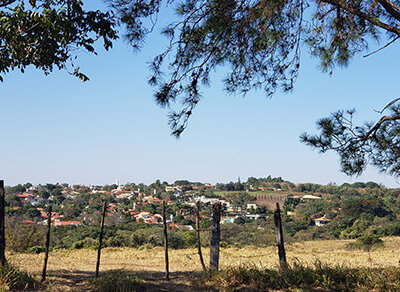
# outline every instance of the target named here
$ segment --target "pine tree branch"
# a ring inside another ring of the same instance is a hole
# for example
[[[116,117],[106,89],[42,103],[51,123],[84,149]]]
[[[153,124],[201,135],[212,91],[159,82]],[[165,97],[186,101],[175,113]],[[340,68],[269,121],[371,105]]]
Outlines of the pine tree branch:
[[[368,57],[382,50],[390,45],[396,41],[400,38],[400,36],[399,36],[395,38],[382,47],[368,54],[363,56],[364,57]]]
[[[365,141],[371,138],[375,137],[376,133],[382,125],[384,122],[391,121],[395,121],[400,120],[400,116],[384,116],[377,122],[371,130],[367,133],[363,139]]]
[[[383,22],[375,17],[361,11],[361,10],[350,7],[347,3],[341,1],[335,0],[321,0],[321,2],[327,3],[345,10],[348,12],[368,21],[369,22],[384,29],[393,33],[399,36],[400,36],[400,28],[393,26]]]
[[[377,0],[384,8],[389,14],[398,20],[400,20],[400,11],[399,7],[395,5],[395,4],[390,1],[386,0]]]
[[[12,2],[16,2],[16,0],[1,0],[0,3],[0,7],[4,7],[8,5],[14,3]]]

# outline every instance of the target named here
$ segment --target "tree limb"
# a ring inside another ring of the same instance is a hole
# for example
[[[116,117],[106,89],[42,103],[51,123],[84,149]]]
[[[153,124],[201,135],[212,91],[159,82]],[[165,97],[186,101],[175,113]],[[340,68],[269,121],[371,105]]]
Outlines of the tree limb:
[[[376,134],[376,133],[383,123],[387,121],[395,121],[400,120],[400,116],[385,116],[381,118],[374,126],[366,135],[363,139],[365,141],[370,138],[375,136]]]
[[[389,14],[398,20],[400,20],[400,14],[399,7],[397,6],[393,3],[387,0],[377,0],[384,8]]]
[[[400,36],[400,28],[398,28],[383,22],[376,18],[366,13],[365,13],[358,9],[353,8],[349,6],[341,1],[335,0],[321,0],[321,2],[327,3],[335,6],[345,10],[350,13],[356,15],[361,18],[362,18],[375,25],[380,27],[397,35]]]
[[[16,1],[17,0],[0,0],[0,7],[4,7]]]

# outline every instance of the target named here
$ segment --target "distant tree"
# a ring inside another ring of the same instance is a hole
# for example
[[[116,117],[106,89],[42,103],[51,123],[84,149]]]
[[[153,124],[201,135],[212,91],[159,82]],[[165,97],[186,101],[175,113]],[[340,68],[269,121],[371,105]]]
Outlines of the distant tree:
[[[211,220],[204,218],[202,218],[199,223],[200,229],[204,230],[210,228],[211,224],[212,224],[211,221]]]
[[[45,189],[44,188],[39,191],[39,196],[44,199],[47,200],[50,196],[49,192]]]
[[[12,187],[7,188],[6,191],[8,193],[18,193],[25,192],[26,189],[25,186],[24,186],[20,184],[17,185]]]
[[[353,217],[357,217],[364,213],[368,213],[377,216],[381,217],[386,216],[388,212],[379,200],[372,198],[354,198],[356,199],[351,199],[343,201],[343,211],[346,216]]]
[[[38,211],[35,207],[26,205],[28,207],[24,208],[24,213],[27,217],[29,219],[34,219],[39,217],[40,215],[40,211]]]
[[[257,206],[255,213],[258,214],[267,214],[268,212],[268,208],[265,206]]]

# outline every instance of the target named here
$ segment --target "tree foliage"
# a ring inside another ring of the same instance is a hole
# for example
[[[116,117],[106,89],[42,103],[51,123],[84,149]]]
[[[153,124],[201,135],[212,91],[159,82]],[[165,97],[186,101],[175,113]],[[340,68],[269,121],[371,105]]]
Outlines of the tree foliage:
[[[388,106],[383,110],[388,110],[389,114],[382,117],[377,123],[369,122],[362,126],[356,126],[353,122],[354,110],[334,112],[330,117],[319,120],[317,124],[321,132],[319,135],[309,135],[304,132],[301,136],[301,140],[312,147],[317,148],[322,152],[333,150],[339,154],[342,171],[349,175],[356,174],[361,174],[365,169],[369,162],[380,170],[398,177],[400,173],[400,104],[397,104],[398,99]]]
[[[346,66],[354,55],[368,48],[368,40],[379,38],[380,32],[385,31],[390,42],[396,40],[400,35],[398,24],[400,17],[400,11],[396,4],[386,0],[374,1],[349,0],[345,1],[330,0],[314,1],[291,0],[287,1],[240,1],[226,0],[200,1],[186,0],[176,5],[177,19],[165,27],[163,34],[169,38],[169,47],[155,58],[151,66],[153,75],[148,82],[158,87],[155,97],[158,103],[163,106],[169,106],[174,103],[179,103],[179,110],[171,112],[170,122],[174,135],[179,136],[187,125],[187,121],[201,97],[201,85],[209,85],[210,73],[222,66],[229,69],[224,82],[227,92],[244,94],[254,88],[264,90],[268,97],[278,89],[290,91],[298,74],[300,63],[300,50],[302,43],[306,43],[312,55],[320,59],[322,69],[329,72],[335,65]],[[154,22],[144,22],[151,16],[157,16],[163,4],[161,0],[138,1],[109,0],[128,30],[127,37],[134,46],[138,47],[152,30]]]
[[[84,81],[88,80],[87,76],[79,71],[79,67],[74,67],[73,60],[79,50],[95,53],[94,43],[102,37],[105,50],[112,48],[112,41],[116,39],[115,22],[111,11],[104,12],[98,11],[84,11],[83,2],[79,0],[30,0],[29,4],[22,0],[1,0],[0,5],[0,80],[3,81],[3,75],[11,70],[18,69],[24,72],[25,68],[31,65],[47,74],[55,67],[59,69],[67,69],[67,65],[71,65],[71,73]]]

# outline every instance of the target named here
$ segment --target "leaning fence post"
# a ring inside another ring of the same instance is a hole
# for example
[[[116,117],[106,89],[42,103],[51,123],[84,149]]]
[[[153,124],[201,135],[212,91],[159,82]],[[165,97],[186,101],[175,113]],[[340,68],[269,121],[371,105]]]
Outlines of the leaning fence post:
[[[282,225],[280,211],[279,204],[277,201],[276,206],[276,210],[274,213],[274,218],[276,235],[278,251],[280,266],[282,267],[286,266],[286,256],[285,252],[283,234],[282,229]]]
[[[210,269],[218,270],[219,260],[219,254],[220,232],[220,221],[221,203],[218,202],[213,204],[212,223],[211,243],[210,250]]]
[[[200,231],[200,227],[199,223],[200,219],[200,201],[197,201],[196,204],[196,230],[197,240],[198,252],[203,270],[204,272],[206,269],[206,267],[203,258],[201,248]]]
[[[163,223],[164,231],[164,242],[165,260],[165,276],[166,280],[169,280],[169,266],[168,247],[168,235],[167,231],[166,212],[166,206],[165,201],[163,201],[162,208]]]
[[[97,258],[96,268],[96,272],[95,277],[98,278],[99,274],[100,260],[102,244],[103,234],[104,227],[104,223],[107,206],[107,202],[105,200],[104,202],[102,212],[101,225],[100,229],[99,242]]]
[[[6,264],[5,251],[5,197],[4,180],[0,180],[0,259],[1,267],[2,267]]]
[[[42,277],[41,281],[44,282],[46,278],[47,265],[48,259],[49,250],[50,240],[51,222],[52,206],[49,206],[48,213],[47,230],[45,246],[45,252],[44,263],[42,273]]]

